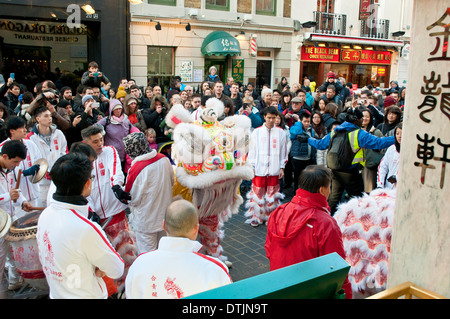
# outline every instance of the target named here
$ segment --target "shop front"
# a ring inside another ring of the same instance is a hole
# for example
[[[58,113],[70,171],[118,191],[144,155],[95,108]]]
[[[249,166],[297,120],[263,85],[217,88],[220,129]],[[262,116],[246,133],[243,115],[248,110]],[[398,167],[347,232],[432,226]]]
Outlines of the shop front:
[[[305,76],[313,77],[319,85],[325,81],[327,73],[332,70],[335,73],[337,78],[341,77],[345,79],[345,82],[350,82],[360,88],[369,85],[376,87],[388,87],[392,56],[393,51],[353,49],[348,48],[309,46],[301,46],[301,79]]]
[[[121,77],[129,75],[129,61],[128,47],[129,37],[127,32],[128,16],[116,12],[117,8],[127,10],[122,1],[91,1],[89,10],[80,5],[73,4],[69,1],[50,1],[33,1],[32,5],[25,2],[0,4],[0,72],[6,80],[13,72],[16,81],[27,86],[28,90],[32,90],[35,84],[47,80],[53,80],[58,86],[67,85],[74,89],[78,86],[82,75],[90,61],[96,61],[99,65],[100,69],[113,83],[114,88]]]

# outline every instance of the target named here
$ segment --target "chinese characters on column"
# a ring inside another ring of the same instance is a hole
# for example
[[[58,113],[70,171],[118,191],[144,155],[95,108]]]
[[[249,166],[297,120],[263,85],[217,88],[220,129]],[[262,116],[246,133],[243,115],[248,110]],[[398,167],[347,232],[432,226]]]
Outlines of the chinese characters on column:
[[[439,104],[439,109],[443,116],[450,121],[450,71],[445,74],[436,74],[433,70],[430,75],[423,75],[424,84],[421,88],[420,94],[424,96],[423,102],[417,107],[420,111],[419,116],[422,121],[428,124],[432,122],[427,113],[433,112]],[[414,162],[414,166],[421,167],[421,184],[425,183],[426,169],[436,169],[435,162],[441,162],[441,176],[439,186],[442,190],[444,186],[446,164],[450,162],[448,155],[448,150],[450,147],[450,136],[441,137],[431,136],[426,133],[422,135],[416,134],[418,142],[416,156],[420,161]],[[436,38],[436,46],[430,53],[429,62],[436,61],[450,61],[450,57],[447,56],[449,33],[450,35],[450,23],[443,22],[450,14],[450,7],[446,11],[439,20],[427,27],[427,31],[434,30],[428,35]],[[448,71],[445,68],[436,67],[436,69]],[[442,78],[447,79],[446,83],[441,83]],[[441,157],[435,155],[442,154]]]

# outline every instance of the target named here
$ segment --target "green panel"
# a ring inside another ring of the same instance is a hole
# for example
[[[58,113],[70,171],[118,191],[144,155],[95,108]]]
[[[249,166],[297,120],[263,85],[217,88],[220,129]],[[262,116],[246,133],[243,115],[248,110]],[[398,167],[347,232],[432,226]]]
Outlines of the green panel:
[[[239,42],[235,37],[224,31],[213,31],[205,38],[202,44],[201,49],[201,54],[206,55],[240,55],[241,52]]]
[[[341,289],[350,268],[349,264],[336,253],[332,253],[327,255],[283,268],[272,271],[211,290],[187,297],[186,299],[256,299],[260,298],[269,299],[325,299],[334,298]]]

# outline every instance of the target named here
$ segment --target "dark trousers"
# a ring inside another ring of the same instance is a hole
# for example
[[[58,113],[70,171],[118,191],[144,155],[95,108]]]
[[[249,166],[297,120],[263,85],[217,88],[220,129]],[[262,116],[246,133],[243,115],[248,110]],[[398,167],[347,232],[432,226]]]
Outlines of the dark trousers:
[[[283,183],[284,188],[290,188],[292,183],[292,176],[293,172],[292,163],[292,157],[290,156],[288,156],[288,160],[285,166],[284,173],[284,185]]]
[[[294,181],[294,190],[296,191],[298,187],[298,183],[299,177],[302,171],[309,165],[310,165],[314,164],[312,160],[300,160],[293,158],[292,158]]]
[[[333,176],[332,178],[331,193],[329,197],[328,202],[331,212],[332,217],[336,211],[338,205],[341,201],[342,196],[345,190],[348,193],[349,197],[362,196],[364,189],[364,185],[363,180],[358,168],[354,168],[354,169],[346,171],[342,171],[332,170]]]

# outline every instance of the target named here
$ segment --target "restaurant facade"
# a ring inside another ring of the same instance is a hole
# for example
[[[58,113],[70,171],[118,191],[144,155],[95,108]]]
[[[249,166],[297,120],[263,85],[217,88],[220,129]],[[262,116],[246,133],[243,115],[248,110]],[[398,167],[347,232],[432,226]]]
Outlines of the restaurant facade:
[[[87,70],[87,66],[90,61],[96,61],[99,65],[99,69],[116,85],[122,76],[129,77],[129,6],[128,1],[113,0],[109,1],[94,0],[90,2],[89,7],[73,4],[73,1],[35,1],[31,4],[27,1],[18,0],[13,3],[9,1],[0,1],[0,39],[1,57],[0,72],[6,80],[13,72],[18,82],[27,86],[30,91],[36,83],[41,82],[45,79],[64,81],[58,85],[68,85],[75,89],[80,80],[82,73]]]

